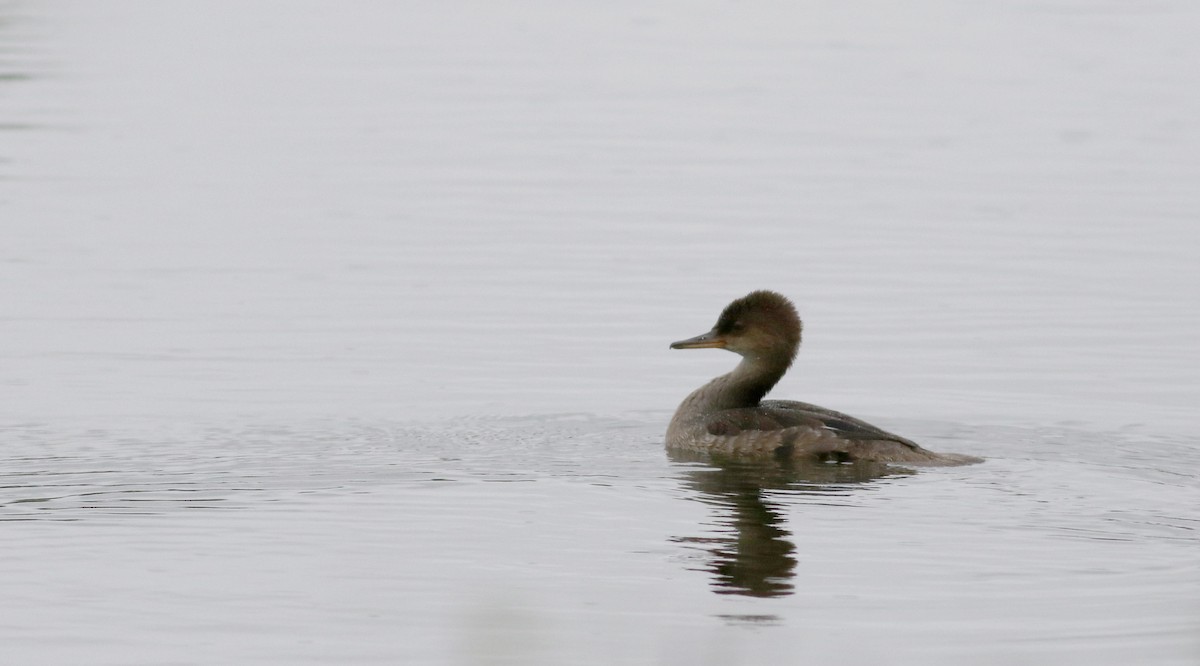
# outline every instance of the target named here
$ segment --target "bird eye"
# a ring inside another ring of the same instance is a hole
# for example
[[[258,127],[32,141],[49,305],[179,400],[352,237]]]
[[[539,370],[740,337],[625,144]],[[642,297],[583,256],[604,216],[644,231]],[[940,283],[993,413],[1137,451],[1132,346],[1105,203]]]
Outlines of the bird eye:
[[[744,329],[744,325],[742,321],[739,320],[734,322],[731,327],[731,330],[736,331],[740,331]]]

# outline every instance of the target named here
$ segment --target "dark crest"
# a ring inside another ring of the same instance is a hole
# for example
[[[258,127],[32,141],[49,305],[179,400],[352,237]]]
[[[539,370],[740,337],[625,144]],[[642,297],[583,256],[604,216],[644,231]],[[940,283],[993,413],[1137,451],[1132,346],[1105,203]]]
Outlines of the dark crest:
[[[796,309],[789,299],[778,293],[766,290],[758,290],[730,303],[721,314],[715,327],[718,332],[726,334],[739,332],[742,328],[751,327],[764,328],[787,340],[790,346],[799,345],[802,325]]]

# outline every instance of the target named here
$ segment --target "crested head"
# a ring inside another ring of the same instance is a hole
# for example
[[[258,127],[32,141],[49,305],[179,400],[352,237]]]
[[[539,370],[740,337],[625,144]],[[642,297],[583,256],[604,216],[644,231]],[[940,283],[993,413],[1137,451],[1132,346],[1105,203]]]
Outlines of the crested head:
[[[801,340],[802,324],[795,307],[789,299],[778,293],[766,290],[758,290],[734,301],[725,308],[713,329],[715,333],[728,341],[726,348],[746,356],[786,356],[789,363],[794,357]]]

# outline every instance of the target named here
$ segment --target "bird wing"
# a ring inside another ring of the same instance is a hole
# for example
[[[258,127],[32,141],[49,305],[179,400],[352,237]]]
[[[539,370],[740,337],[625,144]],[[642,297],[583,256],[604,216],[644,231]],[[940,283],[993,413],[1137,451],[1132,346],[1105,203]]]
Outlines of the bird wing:
[[[801,414],[774,410],[765,410],[756,407],[721,410],[708,415],[705,423],[707,431],[712,435],[725,436],[734,436],[746,431],[774,432],[796,427],[806,427],[814,429],[823,427],[821,421]]]
[[[712,435],[731,436],[746,431],[780,431],[795,428],[821,429],[848,440],[859,441],[880,440],[893,441],[915,449],[921,448],[910,440],[889,432],[849,415],[806,403],[791,401],[765,401],[756,407],[722,410],[711,414],[706,420],[707,431]]]

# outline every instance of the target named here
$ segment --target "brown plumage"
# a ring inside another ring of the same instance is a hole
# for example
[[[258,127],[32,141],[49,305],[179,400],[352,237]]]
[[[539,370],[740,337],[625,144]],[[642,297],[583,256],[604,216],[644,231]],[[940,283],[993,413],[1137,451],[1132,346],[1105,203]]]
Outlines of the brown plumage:
[[[907,439],[840,412],[797,401],[762,400],[791,366],[801,341],[802,323],[792,303],[780,294],[765,290],[753,292],[727,306],[711,331],[670,345],[672,349],[723,348],[741,355],[743,361],[731,372],[716,378],[690,394],[678,408],[667,430],[666,444],[671,449],[754,456],[803,457],[836,462],[870,461],[875,462],[938,465],[953,465],[980,462],[978,457],[934,453]]]

